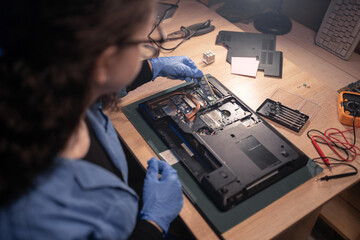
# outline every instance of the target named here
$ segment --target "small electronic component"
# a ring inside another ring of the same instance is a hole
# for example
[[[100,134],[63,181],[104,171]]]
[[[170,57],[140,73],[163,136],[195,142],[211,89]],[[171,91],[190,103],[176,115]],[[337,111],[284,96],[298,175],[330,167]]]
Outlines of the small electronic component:
[[[270,99],[266,99],[257,110],[257,113],[292,130],[298,133],[305,124],[309,118],[310,117],[306,115],[297,110],[294,110],[281,104],[280,102],[276,102]]]
[[[354,117],[356,117],[355,122],[355,126],[358,126],[360,123],[360,111],[360,93],[351,92],[347,91],[344,91],[339,93],[338,100],[338,107],[339,121],[343,124],[351,126],[353,125]]]
[[[214,93],[210,84],[206,76],[205,75],[200,79],[198,84],[206,97],[210,100],[212,100],[214,97]]]
[[[303,84],[297,87],[298,88],[304,87],[305,88],[310,88],[309,84],[308,86],[307,83],[304,82]]]
[[[212,63],[215,62],[215,54],[211,51],[210,50],[203,53],[203,59],[204,63],[208,64],[207,65]]]

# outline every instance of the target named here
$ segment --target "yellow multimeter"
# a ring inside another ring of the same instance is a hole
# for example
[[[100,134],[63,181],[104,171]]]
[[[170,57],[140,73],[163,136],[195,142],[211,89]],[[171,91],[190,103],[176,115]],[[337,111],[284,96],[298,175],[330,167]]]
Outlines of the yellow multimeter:
[[[341,92],[340,93],[338,99],[338,107],[339,121],[343,124],[351,126],[353,125],[354,117],[356,117],[355,122],[355,126],[359,126],[360,124],[360,93],[345,91]]]

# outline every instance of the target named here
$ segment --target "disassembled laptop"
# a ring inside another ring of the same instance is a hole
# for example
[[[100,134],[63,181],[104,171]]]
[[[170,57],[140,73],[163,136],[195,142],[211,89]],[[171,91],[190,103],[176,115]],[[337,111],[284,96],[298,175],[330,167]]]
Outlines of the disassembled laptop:
[[[190,172],[219,209],[227,210],[269,185],[306,164],[308,159],[303,153],[247,106],[227,89],[216,79],[210,75],[205,75],[198,84],[192,84],[181,87],[174,91],[152,99],[139,105],[139,111],[152,127]]]

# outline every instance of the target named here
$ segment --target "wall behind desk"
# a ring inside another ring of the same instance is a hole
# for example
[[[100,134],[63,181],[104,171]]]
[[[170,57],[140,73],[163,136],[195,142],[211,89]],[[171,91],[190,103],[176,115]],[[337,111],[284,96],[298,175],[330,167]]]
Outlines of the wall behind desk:
[[[298,22],[315,31],[317,31],[320,25],[324,15],[326,11],[331,0],[283,0],[282,7],[282,13],[288,16]],[[271,8],[275,7],[280,0],[196,0],[210,7],[216,4],[223,3],[234,6],[234,9],[242,5],[248,4],[252,2],[261,4]]]
[[[282,9],[282,13],[285,15],[307,27],[317,32],[321,24],[323,18],[330,3],[330,0],[283,0]],[[266,2],[270,2],[270,0],[263,0]]]

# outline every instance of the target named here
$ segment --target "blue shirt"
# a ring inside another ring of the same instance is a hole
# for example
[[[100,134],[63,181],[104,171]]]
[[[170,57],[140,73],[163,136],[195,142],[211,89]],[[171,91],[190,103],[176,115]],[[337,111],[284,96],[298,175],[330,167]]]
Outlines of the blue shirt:
[[[100,103],[95,103],[87,112],[87,116],[96,135],[113,163],[123,174],[124,182],[112,173],[98,166],[84,160],[56,157],[54,170],[37,177],[35,181],[36,187],[5,208],[0,209],[0,239],[44,239],[48,240],[63,239],[125,239],[131,234],[135,227],[138,210],[138,195],[127,185],[128,171],[125,156],[115,130],[108,116],[103,113]]]

